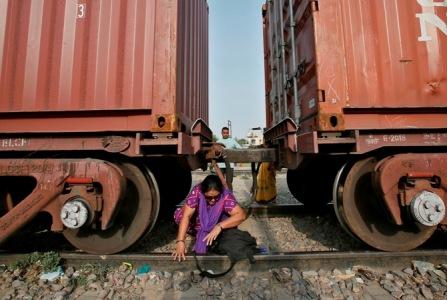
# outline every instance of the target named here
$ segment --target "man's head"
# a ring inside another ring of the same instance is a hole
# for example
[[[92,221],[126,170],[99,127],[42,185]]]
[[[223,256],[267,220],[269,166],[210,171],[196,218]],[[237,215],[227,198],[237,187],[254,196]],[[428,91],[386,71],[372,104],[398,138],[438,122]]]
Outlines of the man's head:
[[[221,131],[222,137],[224,139],[225,139],[229,138],[230,134],[229,132],[229,128],[227,127],[223,127]]]

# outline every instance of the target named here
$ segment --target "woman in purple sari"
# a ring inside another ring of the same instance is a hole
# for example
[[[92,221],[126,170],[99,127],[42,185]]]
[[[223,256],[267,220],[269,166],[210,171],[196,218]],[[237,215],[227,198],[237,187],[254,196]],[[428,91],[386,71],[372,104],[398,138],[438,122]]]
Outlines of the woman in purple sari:
[[[174,218],[179,227],[176,244],[176,248],[172,255],[177,261],[185,260],[185,254],[186,250],[185,243],[185,237],[187,233],[196,235],[196,240],[194,250],[197,254],[205,254],[207,249],[223,230],[235,227],[242,223],[246,218],[246,214],[237,202],[232,192],[222,184],[221,179],[215,175],[209,175],[199,184],[194,187],[188,196],[183,207],[176,210]]]

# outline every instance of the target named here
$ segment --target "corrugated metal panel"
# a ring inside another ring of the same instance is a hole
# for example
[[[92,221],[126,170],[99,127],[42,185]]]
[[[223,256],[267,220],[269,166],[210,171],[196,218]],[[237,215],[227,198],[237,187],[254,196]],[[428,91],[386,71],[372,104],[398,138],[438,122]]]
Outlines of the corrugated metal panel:
[[[327,91],[328,101],[341,100],[345,107],[362,108],[438,107],[447,105],[447,3],[442,1],[421,1],[390,0],[386,1],[340,1],[332,5],[320,1],[319,11],[316,15],[316,33],[319,64],[336,63],[341,65],[340,58],[346,65],[346,82],[340,82],[338,88],[333,82],[332,75],[320,77],[319,86]],[[333,28],[331,41],[337,40],[338,44],[345,51],[330,61],[326,60],[327,53],[324,44],[328,44],[329,28]],[[431,41],[420,41],[421,31],[427,28]],[[346,99],[339,99],[343,94],[346,86],[348,94]],[[439,28],[429,24],[433,20],[439,21]],[[318,72],[328,74],[327,69],[320,68]],[[335,92],[329,91],[335,86]]]
[[[28,0],[18,1],[10,0],[1,2],[1,11],[7,10],[5,37],[0,46],[4,51],[2,58],[0,86],[0,111],[76,110],[105,109],[148,108],[152,107],[152,99],[155,17],[156,10],[155,1],[87,1],[83,3],[76,1]]]
[[[269,57],[266,66],[271,84],[271,89],[267,92],[271,123],[275,124],[287,117],[291,117],[298,123],[303,115],[305,117],[316,112],[316,105],[304,105],[301,100],[305,98],[314,99],[309,103],[315,103],[317,99],[315,59],[316,54],[315,45],[314,22],[312,15],[313,1],[279,0],[275,1],[269,1],[265,4],[266,8],[264,24],[268,24],[268,28],[264,31],[265,35],[264,39],[268,39],[264,46],[268,48]]]
[[[178,110],[184,114],[193,118],[191,119],[201,118],[208,122],[208,6],[206,0],[191,0],[187,1],[179,1],[179,29],[180,27],[178,54],[178,80],[177,84],[178,94]]]
[[[207,63],[207,30],[208,14],[206,0],[83,0],[0,0],[0,112],[82,111],[99,110],[133,110],[142,109],[151,110],[153,114],[181,114],[188,119],[200,117],[207,119]],[[181,53],[185,53],[187,60],[177,57]],[[186,97],[185,86],[190,88]],[[181,85],[182,91],[176,91]]]
[[[266,121],[267,127],[271,127],[273,122],[273,113],[271,109],[270,94],[272,89],[271,70],[270,60],[271,56],[269,45],[269,30],[270,26],[268,10],[268,2],[262,6],[263,26],[263,40],[264,62],[265,92]]]
[[[378,1],[374,0],[351,1],[347,0],[275,0],[266,2],[270,25],[267,31],[267,43],[271,56],[267,68],[273,83],[271,91],[267,91],[274,125],[286,117],[291,117],[307,126],[303,131],[315,130],[324,127],[330,117],[335,117],[337,124],[328,130],[338,130],[364,128],[371,126],[352,121],[355,114],[361,112],[364,120],[369,113],[383,114],[384,119],[390,110],[394,120],[399,119],[399,110],[406,110],[407,116],[396,123],[382,119],[376,128],[406,128],[419,123],[416,119],[419,113],[447,106],[447,5],[446,1],[417,0],[413,1],[401,0]],[[409,110],[416,108],[413,118],[408,118]],[[293,86],[295,80],[298,86],[296,91]],[[316,122],[305,121],[316,117]]]

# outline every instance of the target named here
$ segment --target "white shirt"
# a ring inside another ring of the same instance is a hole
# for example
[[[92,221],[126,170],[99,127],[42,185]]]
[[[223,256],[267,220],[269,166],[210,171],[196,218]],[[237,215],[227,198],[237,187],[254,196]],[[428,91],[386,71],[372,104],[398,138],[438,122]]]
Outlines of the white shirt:
[[[229,137],[225,139],[222,138],[216,141],[218,142],[215,143],[219,143],[224,145],[226,149],[240,149],[242,148],[240,144],[234,139],[231,137]],[[226,168],[225,163],[219,162],[218,164],[219,168]],[[234,168],[234,163],[230,163],[230,167],[233,168]]]

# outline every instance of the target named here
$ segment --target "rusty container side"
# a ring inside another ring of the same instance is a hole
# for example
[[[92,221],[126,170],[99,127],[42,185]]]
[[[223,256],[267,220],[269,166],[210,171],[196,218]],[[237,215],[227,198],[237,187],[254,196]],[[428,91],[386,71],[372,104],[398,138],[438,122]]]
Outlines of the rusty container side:
[[[395,1],[348,1],[338,9],[339,13],[347,26],[343,26],[343,33],[345,49],[345,60],[347,67],[347,75],[349,79],[348,92],[345,107],[361,108],[378,107],[447,107],[447,2],[437,1],[419,1],[419,3],[437,2],[444,5],[440,7],[421,6],[417,1],[393,0]],[[444,27],[444,32],[429,24],[432,20],[440,20],[439,26]],[[321,18],[321,29],[325,31],[325,19]],[[321,38],[326,38],[325,32]],[[422,33],[427,28],[426,34]]]
[[[325,131],[337,131],[353,129],[397,129],[420,128],[446,128],[447,86],[447,3],[443,1],[413,1],[401,0],[379,1],[369,0],[365,1],[331,0],[320,1],[300,0],[267,1],[270,24],[267,39],[272,54],[270,70],[274,89],[269,95],[270,109],[273,113],[273,126],[286,117],[292,117],[300,125],[300,132]],[[296,91],[293,86],[295,79],[297,84]]]
[[[338,118],[337,126],[333,126],[335,130],[344,129],[443,128],[447,126],[446,112],[442,109],[447,107],[447,3],[442,1],[416,1],[394,0],[390,1],[329,1],[325,4],[321,3],[318,11],[314,13],[315,23],[315,40],[317,52],[318,74],[318,86],[325,97],[319,106],[320,119],[318,121],[320,130],[330,129],[329,116],[334,116]]]
[[[281,38],[282,31],[278,17],[279,2],[266,1],[263,13],[264,38],[265,56],[265,71],[267,79],[270,83],[265,85],[266,91],[266,111],[267,117],[266,119],[268,127],[275,124],[280,121],[283,113],[281,104],[282,102],[281,95],[283,91],[283,84],[281,68],[282,66],[281,43],[282,45]]]
[[[63,132],[152,130],[156,115],[173,115],[181,117],[186,122],[201,117],[207,120],[207,78],[207,4],[205,0],[182,1],[178,0],[116,0],[112,1],[32,0],[1,0],[0,5],[0,119],[0,132]],[[189,58],[186,63],[178,56],[184,51]]]
[[[271,110],[270,99],[270,95],[272,88],[271,72],[270,59],[271,55],[269,45],[269,26],[268,9],[269,3],[267,3],[262,6],[263,28],[263,40],[264,62],[264,68],[265,90],[265,96],[266,118],[266,123],[267,127],[272,127],[272,119],[273,113]]]
[[[178,60],[177,85],[177,111],[191,120],[201,118],[208,123],[208,96],[209,94],[208,85],[208,6],[206,0],[190,0],[188,1],[179,1],[179,21],[178,50],[177,54]]]
[[[316,56],[313,11],[316,2],[307,0],[302,1],[290,0],[283,1],[270,1],[266,2],[265,18],[269,21],[263,24],[267,26],[264,37],[264,44],[268,49],[269,56],[266,65],[266,71],[271,82],[271,89],[265,92],[268,98],[267,105],[271,122],[266,125],[269,127],[274,126],[287,117],[293,118],[298,124],[302,118],[317,113],[317,97]],[[308,103],[304,106],[303,99],[309,99]]]

